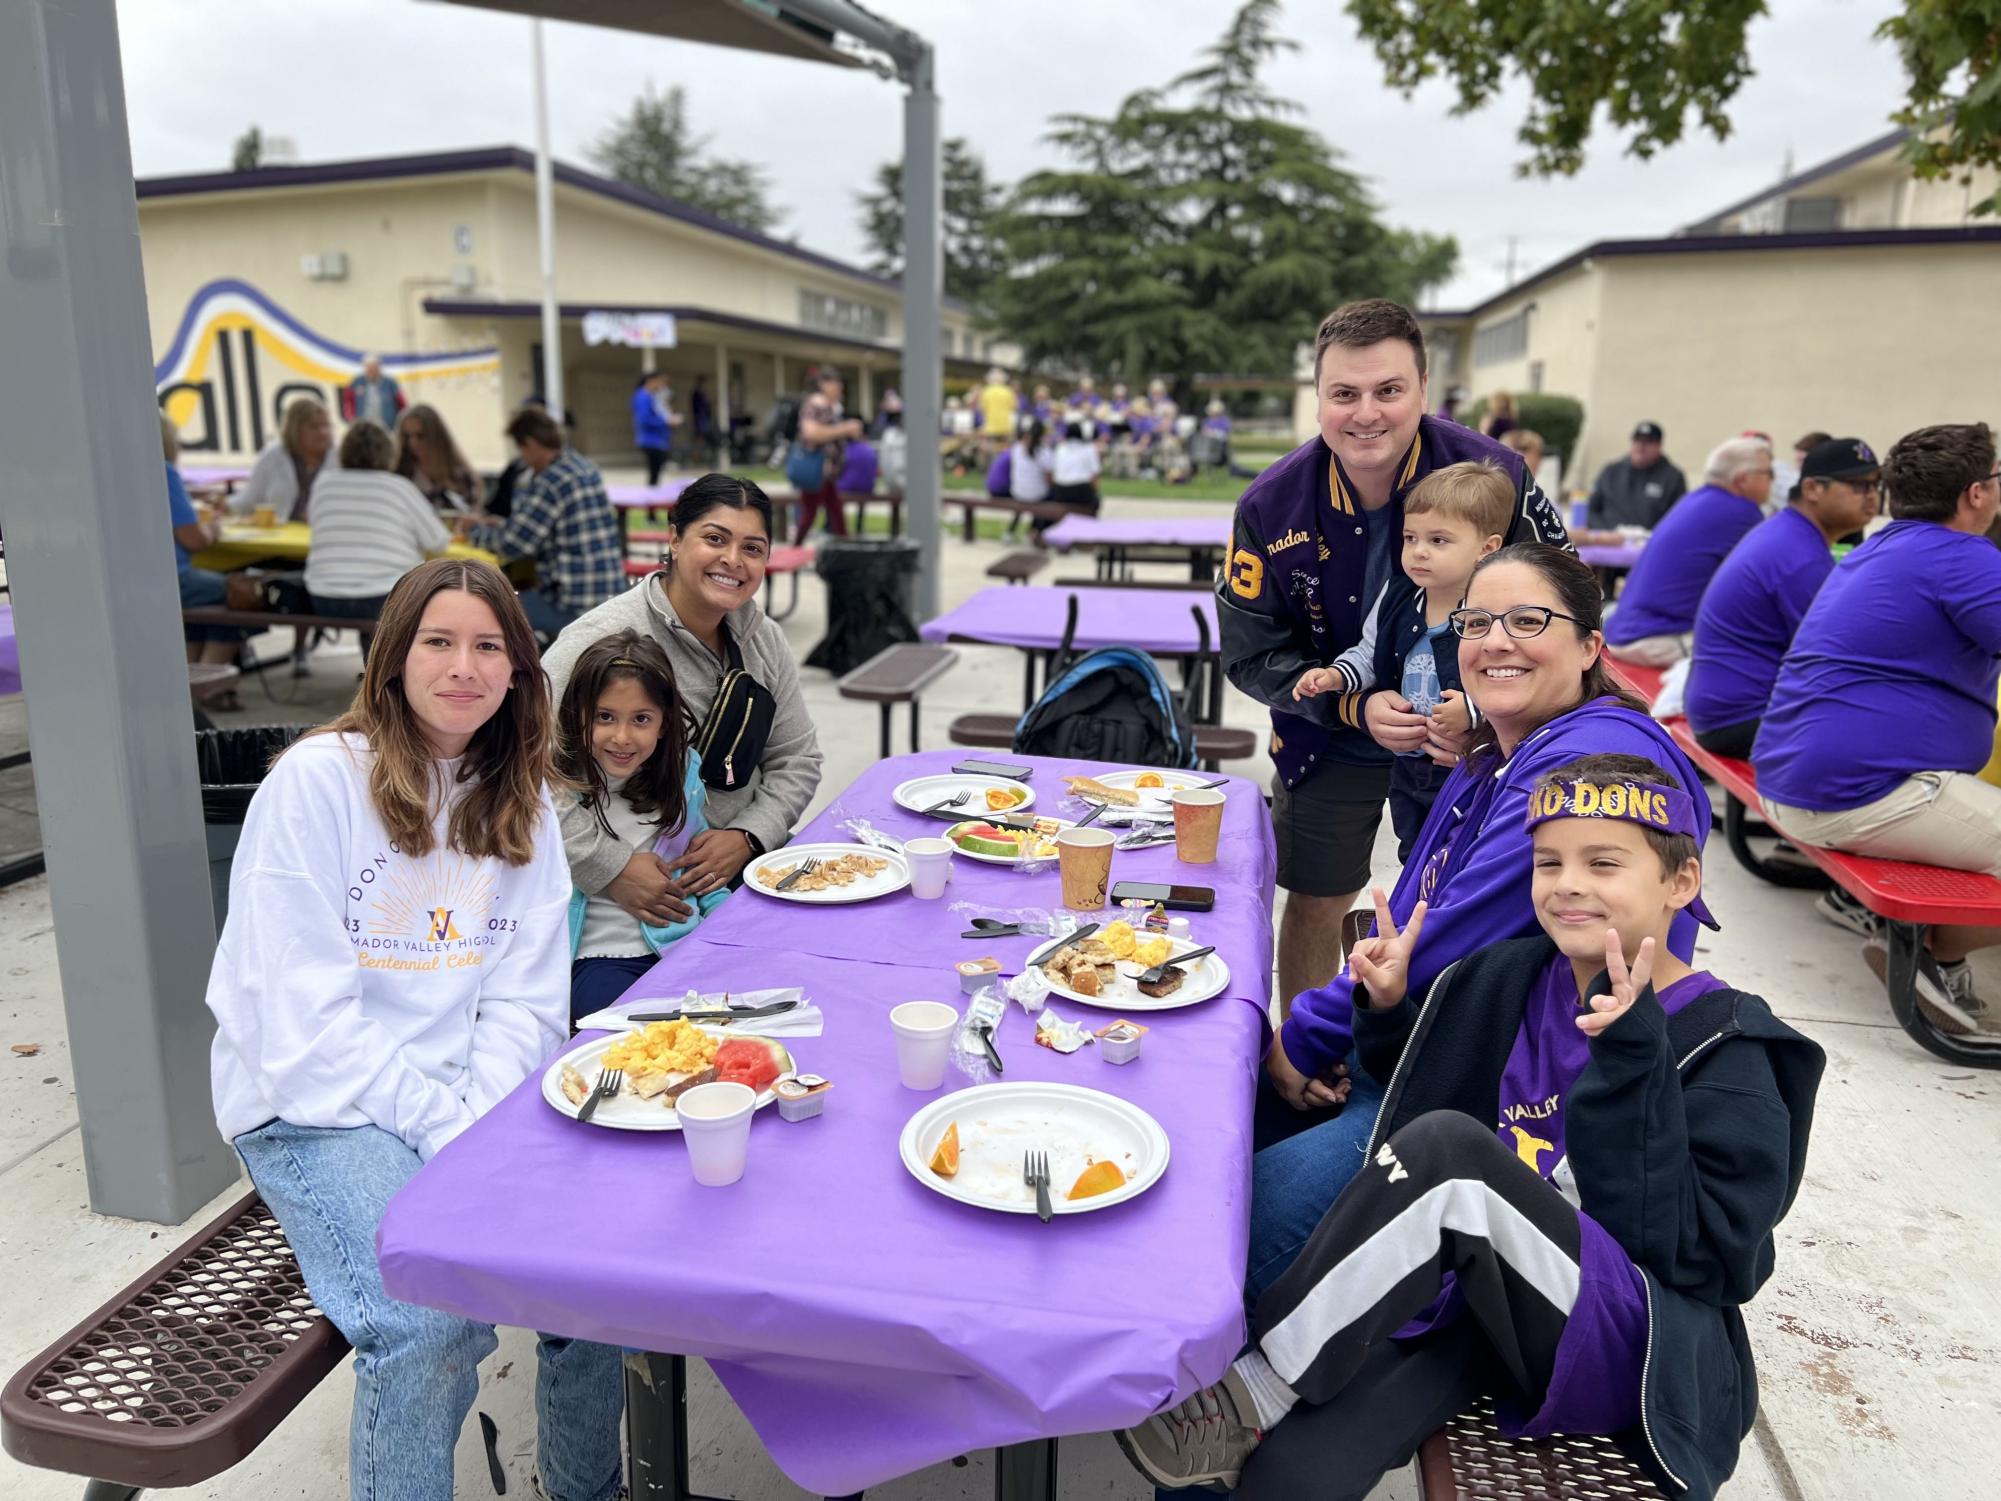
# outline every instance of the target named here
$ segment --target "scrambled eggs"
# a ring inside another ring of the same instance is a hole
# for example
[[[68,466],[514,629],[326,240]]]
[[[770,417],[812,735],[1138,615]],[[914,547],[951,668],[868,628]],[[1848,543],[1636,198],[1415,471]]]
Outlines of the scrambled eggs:
[[[601,1062],[604,1068],[623,1070],[633,1077],[666,1073],[694,1073],[707,1067],[714,1061],[720,1042],[684,1018],[671,1021],[650,1023],[642,1030],[617,1040],[606,1049]]]
[[[1114,921],[1095,936],[1117,960],[1127,960],[1148,968],[1168,961],[1171,953],[1171,944],[1165,936],[1153,936],[1141,937],[1131,925],[1124,921]]]

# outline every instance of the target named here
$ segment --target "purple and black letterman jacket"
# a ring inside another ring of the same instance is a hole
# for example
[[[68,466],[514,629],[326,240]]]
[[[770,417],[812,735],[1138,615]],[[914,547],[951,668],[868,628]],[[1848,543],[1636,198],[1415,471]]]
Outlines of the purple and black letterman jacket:
[[[1368,542],[1358,499],[1324,439],[1317,436],[1259,474],[1237,502],[1231,556],[1217,589],[1222,654],[1227,677],[1245,693],[1270,707],[1273,725],[1271,753],[1285,786],[1296,786],[1325,760],[1364,764],[1390,759],[1364,729],[1363,706],[1372,689],[1293,701],[1290,691],[1303,671],[1328,664],[1359,640],[1372,600],[1362,599]],[[1445,419],[1426,415],[1400,468],[1390,504],[1400,513],[1403,497],[1422,477],[1454,463],[1484,459],[1500,465],[1516,484],[1518,501],[1506,542],[1539,542],[1569,548],[1568,532],[1517,454],[1489,437]],[[1401,578],[1400,549],[1392,545],[1392,575]]]

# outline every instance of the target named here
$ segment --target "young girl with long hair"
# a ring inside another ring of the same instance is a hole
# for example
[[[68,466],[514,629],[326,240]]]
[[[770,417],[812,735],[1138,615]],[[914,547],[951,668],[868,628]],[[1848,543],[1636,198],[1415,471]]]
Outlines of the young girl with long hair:
[[[590,824],[636,853],[650,853],[665,873],[681,861],[691,841],[708,828],[699,762],[688,754],[694,725],[663,648],[636,630],[624,630],[596,641],[579,656],[564,690],[558,713],[557,768],[580,791],[561,813],[566,829],[571,822]],[[690,931],[729,894],[724,886],[693,898],[688,916],[662,925],[634,916],[607,895],[573,891],[570,909],[572,1023],[613,1001],[650,967],[661,950]]]
[[[567,1034],[566,915],[571,889],[550,788],[551,712],[532,630],[507,579],[484,563],[439,559],[410,570],[391,591],[351,709],[282,752],[249,806],[231,875],[230,905],[206,996],[219,1025],[210,1060],[217,1118],[291,1242],[310,1294],[357,1351],[349,1462],[353,1497],[450,1501],[455,1440],[478,1391],[478,1363],[497,1346],[492,1327],[388,1297],[375,1259],[374,1232],[391,1197],[422,1165],[531,1074]],[[554,1501],[604,1501],[618,1491],[622,1378],[616,1349],[544,1336],[539,1350],[540,1482]]]

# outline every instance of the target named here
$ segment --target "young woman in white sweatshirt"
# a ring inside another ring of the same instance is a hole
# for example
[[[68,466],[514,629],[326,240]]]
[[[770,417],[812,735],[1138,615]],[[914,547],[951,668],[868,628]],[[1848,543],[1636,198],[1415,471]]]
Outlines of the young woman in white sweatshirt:
[[[570,880],[550,790],[551,710],[533,635],[510,584],[490,565],[442,559],[413,568],[389,594],[359,692],[348,712],[283,752],[251,802],[232,869],[229,910],[206,996],[220,1026],[211,1054],[216,1116],[290,1240],[313,1298],[357,1350],[349,1483],[355,1500],[451,1501],[454,1442],[478,1389],[477,1363],[497,1345],[491,1327],[389,1298],[375,1261],[374,1232],[391,1195],[428,1159],[528,1076],[567,1034]],[[538,1355],[539,1478],[552,1501],[604,1501],[618,1491],[622,1384],[618,1351],[545,1336]]]

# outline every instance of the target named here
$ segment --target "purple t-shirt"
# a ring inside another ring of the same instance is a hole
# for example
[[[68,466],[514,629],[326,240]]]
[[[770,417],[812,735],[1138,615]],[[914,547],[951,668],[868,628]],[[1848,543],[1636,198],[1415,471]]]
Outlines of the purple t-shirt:
[[[1778,675],[1754,750],[1760,793],[1781,804],[1814,811],[1844,811],[1878,801],[1918,771],[1977,772],[1991,756],[2001,667],[2001,550],[1985,538],[1924,521],[1893,521],[1834,568],[1806,613]]]
[[[1701,600],[1695,623],[1695,642],[1684,697],[1687,719],[1697,732],[1710,732],[1762,717],[1782,661],[1810,604],[1835,563],[1822,531],[1800,511],[1790,507],[1755,527],[1720,565]]]
[[[1605,638],[1614,645],[1625,645],[1649,637],[1687,633],[1693,629],[1701,596],[1725,557],[1763,518],[1758,504],[1712,483],[1679,499],[1656,527],[1629,576],[1617,606],[1605,624]]]
[[[1540,1407],[1528,1415],[1506,1399],[1496,1400],[1500,1427],[1511,1437],[1544,1438],[1556,1433],[1612,1435],[1638,1424],[1641,1414],[1641,1380],[1648,1335],[1648,1301],[1643,1277],[1614,1238],[1580,1208],[1579,1288],[1559,1341],[1551,1379]],[[1571,964],[1560,952],[1539,973],[1528,998],[1521,1027],[1501,1078],[1498,1138],[1576,1206],[1579,1197],[1564,1154],[1564,1098],[1589,1062],[1589,1039],[1575,1025],[1580,1000]],[[1407,1339],[1465,1316],[1454,1276],[1448,1274],[1434,1303],[1396,1335]],[[1722,984],[1707,972],[1696,971],[1656,993],[1669,1015]]]

